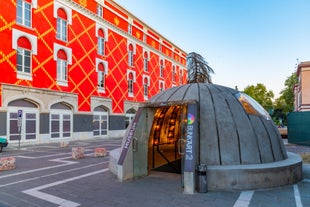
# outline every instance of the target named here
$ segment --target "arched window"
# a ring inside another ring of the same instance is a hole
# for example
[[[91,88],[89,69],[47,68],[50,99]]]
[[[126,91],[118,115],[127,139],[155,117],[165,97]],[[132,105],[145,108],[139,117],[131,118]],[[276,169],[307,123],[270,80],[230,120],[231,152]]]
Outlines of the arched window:
[[[31,50],[31,44],[29,40],[25,37],[20,37],[17,41],[17,70],[18,72],[31,74],[31,55],[32,57]]]
[[[134,49],[132,44],[129,45],[128,56],[128,65],[132,67],[133,66],[134,58],[133,60],[134,56],[133,58],[134,53]]]
[[[144,71],[147,72],[148,72],[148,53],[146,52],[144,52]]]
[[[172,81],[175,82],[176,80],[176,71],[175,66],[173,66],[172,73]]]
[[[134,77],[133,73],[130,72],[128,75],[128,94],[131,98],[132,97],[134,96],[134,92],[133,88],[134,90],[133,85],[134,81]]]
[[[144,99],[147,100],[148,98],[148,87],[149,83],[148,85],[149,81],[147,77],[145,77],[143,81],[143,85],[144,91],[143,89],[144,93]]]
[[[98,54],[101,55],[105,55],[105,44],[104,31],[101,29],[99,29],[98,32],[98,44],[97,42],[98,46]]]
[[[67,35],[68,27],[67,16],[66,12],[62,9],[58,9],[57,12],[57,36],[56,34],[57,39],[64,41],[67,41]]]
[[[160,77],[163,78],[164,76],[164,62],[161,58],[160,63]]]
[[[99,63],[98,66],[98,88],[100,89],[104,89],[105,87],[105,68],[103,63]]]
[[[68,77],[68,71],[67,64],[68,66],[67,60],[67,56],[64,50],[59,50],[57,53],[57,81],[60,83],[67,83]]]
[[[163,91],[164,89],[164,83],[163,82],[159,82],[159,91]]]
[[[17,10],[16,13],[16,22],[24,26],[31,27],[31,25],[32,19],[31,21],[32,16],[31,11],[32,7],[31,4],[31,0],[17,0],[16,5]]]

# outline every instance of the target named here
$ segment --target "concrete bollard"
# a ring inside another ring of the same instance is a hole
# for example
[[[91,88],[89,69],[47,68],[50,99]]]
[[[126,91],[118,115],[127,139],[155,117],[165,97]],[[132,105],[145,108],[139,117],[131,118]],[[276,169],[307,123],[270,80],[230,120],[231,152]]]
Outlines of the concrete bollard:
[[[84,158],[84,151],[85,151],[83,147],[75,147],[77,148],[72,148],[72,159],[76,160],[79,159]]]
[[[95,148],[95,157],[105,157],[107,154],[106,148]]]
[[[15,167],[16,158],[14,157],[4,157],[0,158],[0,171],[9,170],[11,170],[15,168],[16,166]]]
[[[60,148],[67,148],[69,146],[69,142],[67,141],[61,141],[60,144]]]

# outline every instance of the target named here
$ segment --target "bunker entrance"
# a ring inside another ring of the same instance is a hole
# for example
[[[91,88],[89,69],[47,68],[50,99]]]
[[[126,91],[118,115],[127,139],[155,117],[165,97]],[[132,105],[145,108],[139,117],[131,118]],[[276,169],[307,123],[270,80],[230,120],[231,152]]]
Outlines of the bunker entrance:
[[[174,105],[170,106],[159,107],[155,109],[153,122],[151,127],[148,148],[148,169],[158,171],[181,174],[183,170],[182,166],[184,166],[183,159],[183,154],[185,142],[186,131],[185,131],[187,120],[187,105]]]

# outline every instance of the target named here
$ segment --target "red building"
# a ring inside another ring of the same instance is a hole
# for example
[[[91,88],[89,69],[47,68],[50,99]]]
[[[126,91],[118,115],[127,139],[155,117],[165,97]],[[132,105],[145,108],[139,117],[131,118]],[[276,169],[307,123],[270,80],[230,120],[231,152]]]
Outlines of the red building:
[[[71,140],[101,136],[117,136],[121,135],[137,109],[139,104],[164,89],[186,83],[186,53],[132,14],[111,0],[13,0],[1,3],[0,12],[0,107],[0,137],[6,137],[11,143],[18,142],[20,137],[21,142],[47,142],[65,139]]]

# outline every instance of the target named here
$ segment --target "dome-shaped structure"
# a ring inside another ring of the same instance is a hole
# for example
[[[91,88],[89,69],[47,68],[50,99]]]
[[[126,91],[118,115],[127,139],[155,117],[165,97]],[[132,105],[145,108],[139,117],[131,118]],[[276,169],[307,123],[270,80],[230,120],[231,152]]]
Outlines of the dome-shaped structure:
[[[295,183],[302,179],[302,164],[301,159],[297,154],[287,153],[278,130],[266,111],[253,99],[245,94],[230,88],[214,84],[200,83],[192,83],[168,89],[157,94],[139,108],[123,139],[122,148],[110,152],[110,170],[118,175],[119,180],[130,179],[148,175],[151,170],[169,166],[172,169],[183,174],[182,179],[185,193],[194,193],[198,175],[196,170],[203,165],[207,167],[208,190],[242,190],[283,186]]]
[[[174,87],[164,91],[153,97],[148,102],[148,104],[181,102],[193,100],[197,103],[197,108],[200,122],[199,126],[200,146],[200,162],[210,165],[227,165],[250,164],[255,164],[268,163],[283,160],[287,158],[287,154],[277,128],[276,127],[266,111],[254,100],[248,96],[233,89],[218,85],[212,84],[189,84],[176,87]]]

